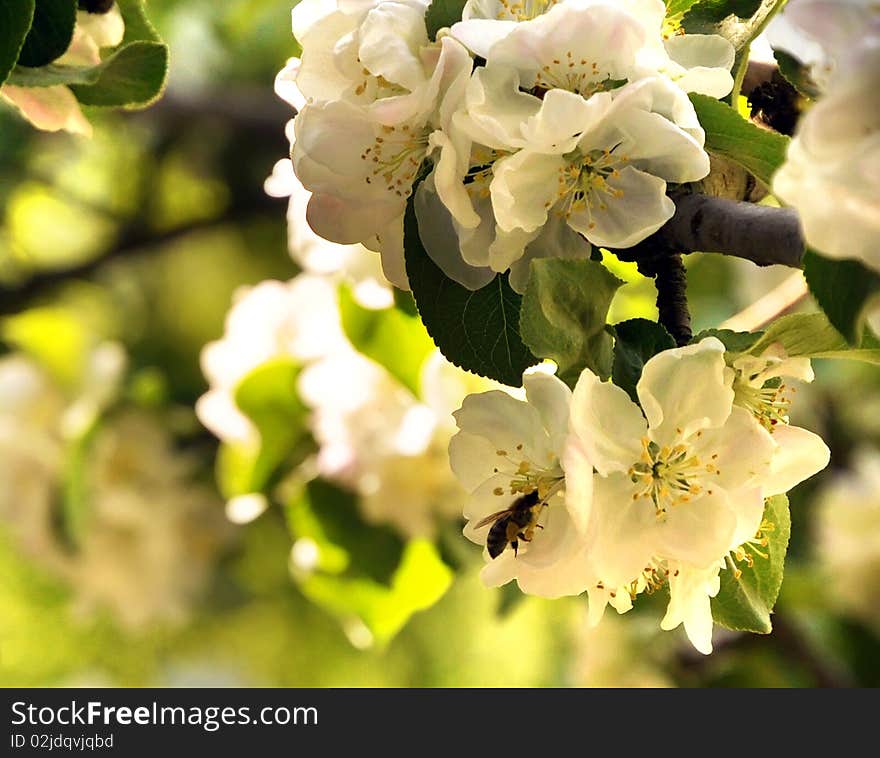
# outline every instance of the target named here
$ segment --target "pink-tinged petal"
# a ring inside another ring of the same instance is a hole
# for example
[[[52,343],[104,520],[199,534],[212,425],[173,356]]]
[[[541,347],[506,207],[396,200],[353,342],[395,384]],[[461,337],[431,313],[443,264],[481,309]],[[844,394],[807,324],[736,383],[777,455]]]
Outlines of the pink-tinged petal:
[[[88,137],[92,137],[92,126],[83,115],[78,102],[70,89],[65,86],[57,86],[33,88],[25,88],[7,84],[0,87],[0,95],[19,110],[24,118],[37,128],[46,131],[58,131],[62,130]]]
[[[677,438],[685,437],[702,428],[721,426],[729,417],[733,403],[732,376],[725,370],[724,345],[712,336],[696,344],[664,351],[647,361],[637,386],[637,392],[654,439],[660,445],[671,444]]]
[[[763,480],[765,496],[769,497],[773,495],[786,493],[798,484],[824,469],[830,461],[830,449],[819,436],[803,428],[786,425],[774,427],[772,438],[778,446],[772,459],[769,476]]]
[[[646,422],[638,407],[622,389],[608,382],[603,382],[589,370],[585,370],[578,380],[573,393],[571,411],[571,430],[577,436],[589,460],[599,473],[604,476],[614,471],[626,471],[639,459],[641,452],[641,439],[646,433]]]
[[[307,222],[315,233],[327,240],[341,244],[355,244],[369,240],[402,214],[405,209],[405,200],[397,200],[385,202],[362,203],[333,195],[315,193],[309,200],[307,212]]]

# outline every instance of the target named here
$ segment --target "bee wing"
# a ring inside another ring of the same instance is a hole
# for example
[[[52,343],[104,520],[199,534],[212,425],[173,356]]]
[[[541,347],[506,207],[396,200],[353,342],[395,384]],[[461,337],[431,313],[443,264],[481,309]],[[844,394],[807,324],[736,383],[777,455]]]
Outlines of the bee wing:
[[[504,515],[508,513],[510,509],[503,509],[492,514],[488,516],[481,520],[473,526],[474,529],[478,529],[496,521]]]

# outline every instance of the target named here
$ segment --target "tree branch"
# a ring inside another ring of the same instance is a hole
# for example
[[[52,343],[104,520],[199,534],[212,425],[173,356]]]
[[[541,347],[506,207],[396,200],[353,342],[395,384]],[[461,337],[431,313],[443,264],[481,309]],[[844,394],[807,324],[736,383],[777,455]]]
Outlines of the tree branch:
[[[692,337],[691,320],[686,297],[687,280],[686,271],[680,254],[669,250],[658,250],[654,255],[639,261],[639,269],[643,274],[654,278],[657,291],[656,303],[659,315],[659,323],[663,325],[675,340],[677,345],[682,346],[688,344]]]
[[[718,253],[747,259],[760,266],[779,265],[801,268],[805,247],[798,216],[794,210],[734,201],[702,195],[685,195],[677,198],[675,215],[656,234],[660,243],[668,248],[684,253],[697,252]]]

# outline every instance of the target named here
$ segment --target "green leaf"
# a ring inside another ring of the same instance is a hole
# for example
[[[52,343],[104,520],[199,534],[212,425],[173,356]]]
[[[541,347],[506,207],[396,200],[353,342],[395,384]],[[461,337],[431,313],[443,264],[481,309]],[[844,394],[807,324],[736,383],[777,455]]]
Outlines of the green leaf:
[[[731,353],[740,353],[749,351],[752,347],[761,337],[764,332],[737,332],[725,329],[709,329],[701,332],[692,338],[692,344],[698,343],[703,339],[709,337],[715,337],[723,343],[727,351]]]
[[[307,410],[298,397],[296,384],[300,368],[287,359],[276,359],[259,366],[241,380],[235,391],[235,402],[239,409],[253,423],[259,434],[259,444],[254,446],[224,444],[218,456],[218,481],[225,498],[266,489],[272,482],[282,463],[293,458],[294,453],[303,443]]]
[[[442,28],[451,26],[462,19],[462,12],[467,0],[432,0],[425,13],[425,20],[429,39],[434,40],[438,31]]]
[[[286,509],[289,529],[295,538],[306,537],[314,541],[319,550],[318,567],[325,572],[342,575],[367,577],[378,583],[389,584],[403,553],[404,542],[390,527],[366,524],[360,514],[356,495],[324,480],[316,479],[308,482],[300,492],[291,500]]]
[[[863,325],[863,311],[868,299],[880,290],[880,275],[854,260],[835,260],[807,250],[804,260],[804,273],[810,292],[827,316],[829,320],[852,345],[858,345],[861,340]]]
[[[119,107],[126,106],[145,106],[156,100],[163,90],[168,70],[168,48],[163,44],[144,41],[136,41],[124,45],[92,70],[98,74],[91,84],[73,84],[71,88],[79,101],[86,105]]]
[[[34,0],[5,0],[0,7],[0,86],[4,83],[15,65],[33,19],[35,4]]]
[[[635,402],[638,402],[636,386],[641,376],[644,364],[655,355],[663,350],[675,348],[677,343],[662,325],[646,319],[636,318],[614,325],[615,338],[612,377],[614,383],[625,390]]]
[[[31,67],[44,66],[62,55],[68,48],[72,39],[76,16],[77,0],[36,0],[33,15],[33,22],[22,47],[18,60],[19,65]]]
[[[699,0],[666,0],[666,17],[670,18],[684,13],[695,4]]]
[[[356,349],[385,368],[417,397],[421,395],[420,383],[421,371],[425,359],[434,349],[434,344],[417,315],[410,315],[397,308],[371,310],[358,305],[348,287],[341,287],[339,293],[340,312],[343,329],[349,340]]]
[[[571,260],[547,258],[533,261],[528,285],[523,301],[520,322],[520,330],[524,341],[535,355],[553,359],[557,364],[559,378],[573,386],[584,367],[589,368],[605,380],[611,375],[613,356],[613,339],[606,327],[607,313],[615,292],[624,282],[612,274],[600,263],[589,260]]]
[[[816,99],[820,93],[810,74],[810,70],[794,57],[780,50],[774,50],[773,54],[780,73],[799,93],[811,99]]]
[[[119,5],[126,24],[125,35],[121,44],[95,66],[75,66],[52,64],[38,68],[17,67],[10,76],[10,83],[25,87],[70,86],[79,101],[87,105],[121,107],[144,107],[154,101],[162,92],[167,77],[168,65],[168,50],[144,14],[142,1],[138,0],[124,0]]]
[[[499,275],[482,289],[471,291],[449,279],[429,257],[421,242],[412,197],[406,208],[404,231],[407,274],[420,316],[429,334],[447,359],[461,368],[512,386],[521,386],[523,370],[537,362],[518,334],[522,299],[510,286],[506,275]]]
[[[783,0],[701,0],[691,6],[682,19],[682,25],[687,33],[718,34],[729,40],[737,51],[743,50],[760,32],[782,5]]]
[[[728,566],[721,574],[721,587],[719,593],[711,602],[713,621],[733,630],[768,634],[772,631],[771,614],[779,593],[783,577],[784,563],[789,541],[791,525],[787,496],[778,495],[766,500],[762,533],[766,539],[767,545],[746,545],[745,549],[751,555],[752,565],[739,561],[736,571]]]
[[[383,645],[390,641],[415,613],[436,603],[450,586],[453,574],[441,559],[434,545],[424,540],[415,540],[405,543],[388,528],[366,525],[361,518],[355,496],[321,480],[313,480],[287,506],[288,523],[294,540],[308,542],[314,554],[312,565],[297,564],[295,550],[292,575],[302,593],[313,602],[337,617],[349,631],[355,621],[370,633],[362,643],[374,642]]]
[[[122,45],[135,41],[149,41],[162,43],[161,37],[146,16],[144,0],[116,0],[125,24],[125,30]]]
[[[790,357],[800,356],[812,358],[847,359],[876,364],[880,364],[880,349],[869,345],[861,349],[852,349],[847,342],[822,313],[800,313],[784,316],[775,321],[748,351],[758,355],[775,342],[781,343]]]
[[[771,182],[772,176],[785,159],[789,138],[759,127],[747,121],[735,110],[728,105],[710,97],[693,93],[689,96],[695,108],[701,125],[706,133],[706,148],[709,152],[726,158],[742,166],[768,187]]]

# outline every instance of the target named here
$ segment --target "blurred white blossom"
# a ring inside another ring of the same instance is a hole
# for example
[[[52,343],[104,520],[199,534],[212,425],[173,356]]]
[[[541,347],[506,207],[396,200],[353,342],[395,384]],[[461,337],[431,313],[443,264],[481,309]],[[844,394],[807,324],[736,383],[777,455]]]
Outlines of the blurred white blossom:
[[[880,271],[880,253],[876,243],[880,230],[880,6],[867,0],[792,0],[768,31],[772,43],[810,66],[812,75],[821,93],[816,103],[802,116],[788,150],[787,160],[773,178],[773,191],[782,200],[798,209],[808,245],[832,258],[855,258]]]
[[[75,608],[84,613],[108,611],[123,625],[134,628],[157,621],[178,621],[184,618],[209,578],[216,555],[225,538],[221,506],[209,488],[193,480],[196,460],[175,450],[171,436],[158,419],[140,410],[110,411],[110,406],[117,401],[121,369],[118,345],[104,345],[95,352],[83,378],[81,395],[71,399],[36,362],[17,354],[0,360],[0,525],[11,534],[24,555],[71,584]]]
[[[829,600],[838,608],[859,618],[880,632],[880,452],[865,449],[856,454],[852,471],[837,474],[816,496],[814,530],[816,549]]]

